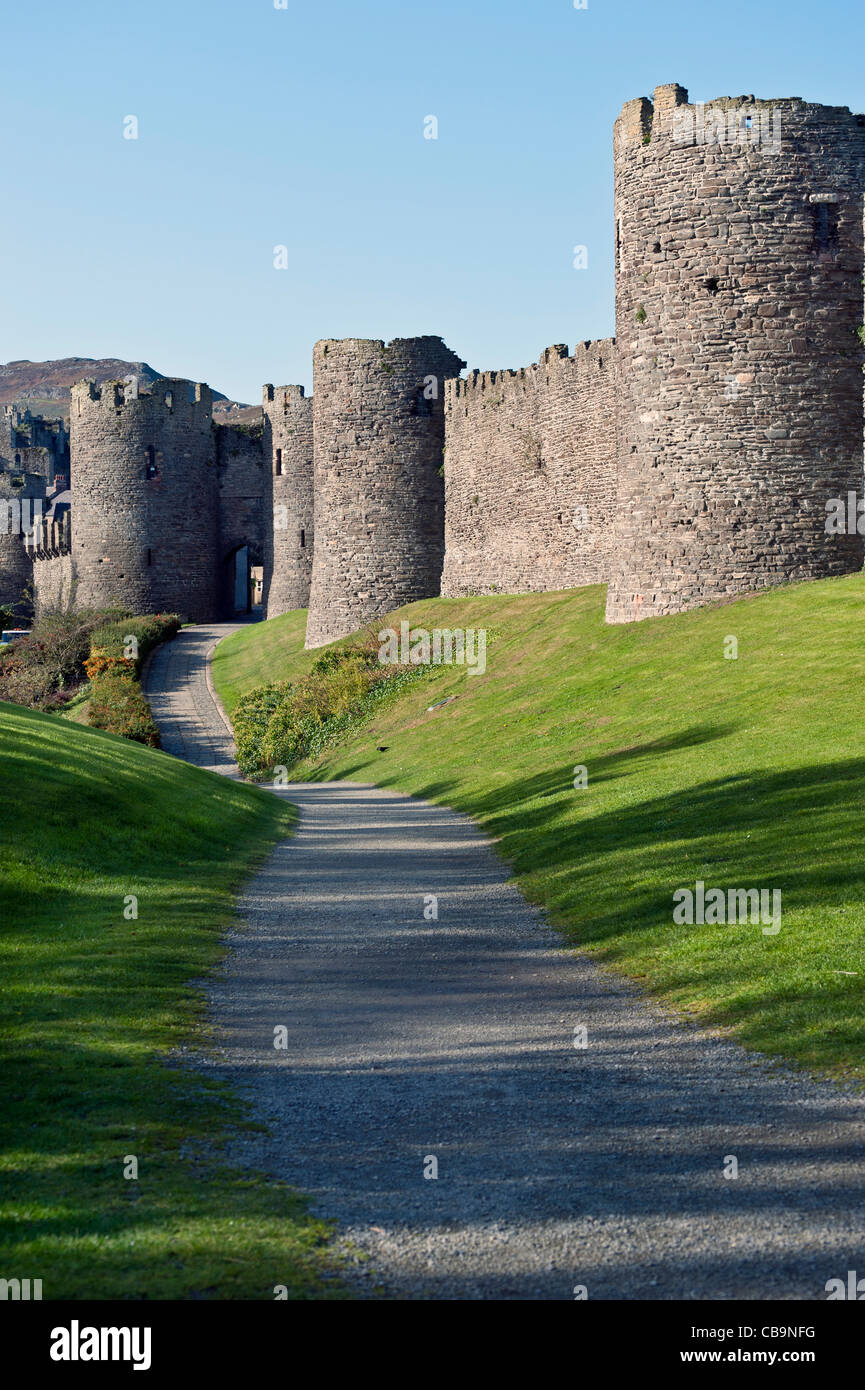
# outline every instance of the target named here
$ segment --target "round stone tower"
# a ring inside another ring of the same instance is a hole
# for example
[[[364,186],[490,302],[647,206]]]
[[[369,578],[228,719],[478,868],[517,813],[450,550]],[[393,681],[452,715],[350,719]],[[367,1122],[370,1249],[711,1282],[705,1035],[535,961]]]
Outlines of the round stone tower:
[[[0,493],[0,606],[12,608],[19,620],[32,614],[32,600],[30,596],[33,583],[33,563],[20,533],[7,527],[5,499]]]
[[[689,105],[686,90],[673,83],[625,106],[615,126],[616,333],[618,365],[618,493],[606,619],[616,623],[669,613],[788,580],[812,579],[861,569],[864,548],[860,535],[827,532],[827,504],[863,490],[862,355],[856,331],[863,322],[863,185],[865,181],[865,116],[792,98],[764,102],[748,96]]]
[[[313,508],[313,398],[305,398],[303,386],[291,385],[276,387],[267,384],[263,389],[264,459],[272,474],[272,522],[269,517],[268,552],[265,568],[266,595],[265,600],[267,619],[308,606],[313,558],[314,521]]]
[[[33,613],[34,570],[32,549],[33,527],[41,528],[46,496],[45,477],[16,470],[14,463],[9,471],[4,470],[0,459],[0,605],[13,609],[17,621],[29,619]]]
[[[77,607],[96,607],[120,603],[137,613],[174,610],[197,622],[216,616],[218,560],[217,537],[218,494],[210,387],[182,379],[158,379],[147,393],[140,393],[134,380],[101,384],[84,381],[72,387],[70,417],[74,480],[72,553]]]
[[[443,414],[444,380],[457,376],[465,365],[437,336],[408,339],[319,341],[314,348],[315,540],[306,645],[315,648],[350,633],[400,605],[439,594],[444,551]]]

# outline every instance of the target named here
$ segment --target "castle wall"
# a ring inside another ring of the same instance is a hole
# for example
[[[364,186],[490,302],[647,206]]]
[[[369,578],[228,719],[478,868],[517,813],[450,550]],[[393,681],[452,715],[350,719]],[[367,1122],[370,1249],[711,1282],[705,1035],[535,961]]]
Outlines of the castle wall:
[[[9,473],[0,466],[0,605],[12,607],[20,619],[27,619],[32,613],[33,562],[25,543],[25,534],[35,521],[40,521],[45,504],[46,486],[44,477],[15,470],[13,455],[13,469]]]
[[[264,432],[264,454],[272,493],[267,537],[268,549],[265,570],[265,602],[267,618],[308,606],[314,553],[314,491],[313,398],[306,398],[302,386],[290,385],[278,387],[266,385],[263,390]]]
[[[607,578],[615,488],[615,343],[611,340],[578,344],[572,357],[561,344],[545,350],[538,364],[516,371],[478,373],[447,382],[445,393],[445,552],[442,593],[448,597],[476,593],[545,591],[601,582]]]
[[[685,90],[675,84],[656,89],[654,104],[644,99],[627,103],[615,127],[616,323],[618,382],[618,500],[614,555],[608,592],[607,619],[616,623],[675,611],[787,580],[811,579],[858,570],[863,560],[862,537],[825,533],[826,501],[862,491],[862,357],[854,333],[863,320],[863,183],[865,179],[865,117],[793,98],[764,103],[748,96],[689,107]]]
[[[444,491],[441,470],[444,441],[444,383],[465,365],[437,336],[409,339],[320,341],[314,348],[315,542],[306,644],[315,648],[349,633],[398,606],[439,593],[444,549]]]
[[[72,554],[77,583],[76,603],[83,608],[121,603],[136,612],[177,611],[198,622],[212,619],[218,610],[218,491],[210,387],[178,379],[160,379],[149,394],[139,394],[134,383],[80,383],[73,387],[70,416],[74,477]]]
[[[39,446],[19,446],[14,449],[12,467],[24,472],[38,475],[44,478],[48,484],[53,485],[55,473],[54,459],[47,448]]]
[[[19,534],[7,532],[0,534],[0,606],[13,608],[18,616],[26,618],[32,610],[32,603],[29,596],[32,590],[33,578],[33,566],[24,544],[23,539]]]
[[[63,475],[68,481],[70,468],[69,433],[62,419],[49,420],[12,405],[2,407],[2,421],[0,425],[0,466],[10,470],[38,474],[46,478],[49,485],[53,485],[56,475]]]
[[[73,562],[71,554],[68,552],[36,557],[33,562],[33,588],[37,615],[48,609],[61,609],[65,611],[72,606],[76,588],[74,581]]]

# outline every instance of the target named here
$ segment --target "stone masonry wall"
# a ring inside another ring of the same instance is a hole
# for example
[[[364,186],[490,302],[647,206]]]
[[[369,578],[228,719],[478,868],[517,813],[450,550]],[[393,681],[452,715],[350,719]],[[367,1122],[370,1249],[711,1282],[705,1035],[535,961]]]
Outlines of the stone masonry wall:
[[[20,618],[27,618],[32,612],[33,563],[25,542],[25,531],[41,519],[45,504],[46,486],[44,476],[15,471],[13,457],[13,471],[7,472],[0,468],[0,605],[13,607]]]
[[[620,622],[667,613],[784,581],[811,579],[860,569],[863,561],[862,537],[825,533],[826,501],[863,490],[862,357],[855,331],[863,321],[863,185],[865,181],[865,116],[792,98],[769,102],[741,96],[690,107],[684,89],[675,84],[656,89],[654,104],[643,98],[626,104],[615,128],[616,322],[618,385],[618,495],[615,551],[608,592],[607,620]]]
[[[563,344],[546,349],[537,365],[515,371],[477,373],[447,382],[445,396],[445,556],[441,593],[451,597],[475,593],[546,591],[601,582],[607,578],[615,482],[615,343],[611,340],[578,344],[572,357]]]
[[[0,605],[12,607],[20,617],[24,617],[32,611],[31,593],[33,580],[33,566],[21,536],[10,532],[0,533]]]
[[[317,647],[350,633],[398,606],[439,593],[444,549],[444,494],[442,472],[444,437],[444,383],[466,365],[436,336],[383,342],[368,340],[320,341],[314,351],[315,541],[306,646]]]
[[[70,553],[47,556],[38,556],[33,563],[33,580],[36,610],[39,614],[47,608],[59,608],[65,610],[72,606],[76,588],[74,581],[72,557]]]
[[[53,486],[55,477],[59,474],[69,477],[69,437],[68,430],[62,419],[46,419],[40,415],[32,415],[30,411],[13,405],[4,405],[0,411],[0,468],[39,474],[46,478],[49,486]]]
[[[265,566],[265,605],[267,619],[308,606],[314,553],[314,493],[313,398],[305,398],[304,387],[297,385],[275,386],[268,384],[263,389],[264,437],[264,457],[272,494],[267,527],[267,556]]]
[[[160,379],[149,394],[138,394],[134,384],[81,382],[72,388],[70,416],[74,483],[72,554],[77,583],[76,602],[83,607],[122,603],[136,612],[177,611],[196,621],[211,620],[217,613],[218,535],[218,492],[210,387],[179,379]]]

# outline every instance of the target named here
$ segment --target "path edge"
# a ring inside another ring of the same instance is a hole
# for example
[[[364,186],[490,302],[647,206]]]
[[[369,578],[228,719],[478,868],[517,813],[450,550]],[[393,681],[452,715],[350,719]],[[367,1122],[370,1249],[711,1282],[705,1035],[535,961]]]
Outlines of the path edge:
[[[212,674],[212,657],[215,650],[224,638],[220,638],[214,640],[206,652],[204,660],[205,677],[207,688],[215,707],[229,734],[232,748],[236,755],[233,726],[213,683]]]

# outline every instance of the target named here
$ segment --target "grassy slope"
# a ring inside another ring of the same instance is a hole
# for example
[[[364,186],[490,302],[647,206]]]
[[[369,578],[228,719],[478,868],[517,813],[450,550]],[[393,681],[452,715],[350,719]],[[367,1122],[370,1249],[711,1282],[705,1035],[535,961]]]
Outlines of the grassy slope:
[[[242,693],[258,685],[279,680],[293,680],[307,670],[316,653],[304,651],[306,610],[295,610],[262,624],[243,627],[220,643],[214,654],[212,667],[214,683],[226,710],[230,713]]]
[[[0,704],[0,968],[3,972],[1,1098],[2,1274],[44,1279],[44,1298],[164,1298],[198,1296],[273,1298],[273,1285],[285,1282],[297,1296],[320,1296],[324,1227],[309,1218],[300,1199],[286,1188],[229,1169],[210,1154],[240,1112],[224,1088],[164,1062],[165,1051],[188,1035],[202,1005],[191,983],[217,959],[238,883],[276,840],[290,831],[292,812],[273,796],[210,774],[118,738],[7,704]],[[124,1155],[138,1156],[139,1181],[123,1180]],[[138,920],[124,921],[124,898],[131,893],[139,899]]]
[[[405,695],[358,736],[292,776],[370,779],[466,810],[497,837],[528,898],[544,905],[571,942],[587,947],[674,1004],[734,1033],[742,1042],[820,1070],[865,1077],[865,730],[859,717],[865,669],[865,576],[791,587],[717,607],[628,626],[605,626],[601,587],[555,594],[425,601],[398,615],[422,626],[485,626],[496,633],[484,677],[444,668]],[[672,892],[701,878],[710,886],[781,888],[784,920],[778,937],[764,937],[758,926],[674,926]],[[240,634],[249,671],[271,645],[268,624]],[[588,765],[589,788],[573,790],[573,765]],[[724,660],[724,638],[738,636],[739,660]],[[425,708],[450,693],[459,698],[431,714]]]

